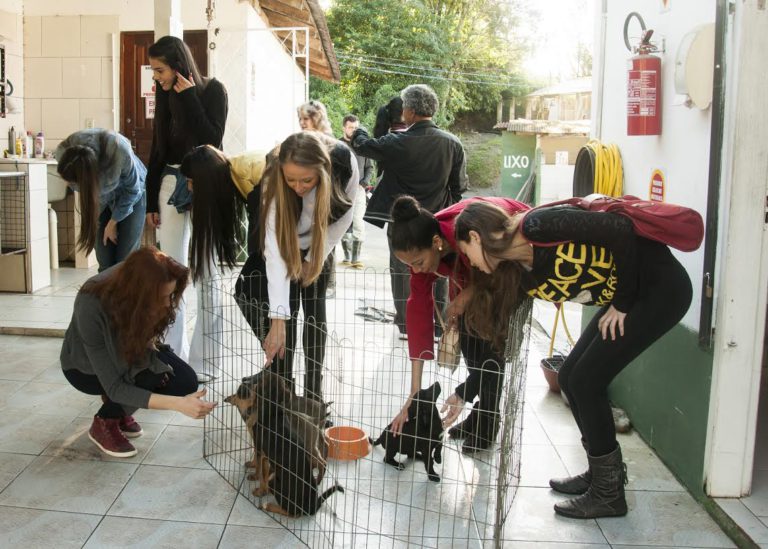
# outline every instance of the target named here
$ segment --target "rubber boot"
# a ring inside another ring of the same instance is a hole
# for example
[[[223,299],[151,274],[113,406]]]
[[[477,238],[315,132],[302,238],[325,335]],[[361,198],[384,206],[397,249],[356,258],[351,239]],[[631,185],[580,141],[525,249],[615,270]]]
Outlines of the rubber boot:
[[[555,513],[568,517],[584,519],[619,516],[624,516],[627,512],[624,487],[627,482],[626,466],[623,462],[620,448],[617,444],[616,449],[610,453],[602,456],[588,456],[592,479],[589,489],[584,494],[554,505]]]
[[[464,444],[462,446],[462,453],[470,455],[490,448],[494,443],[500,427],[499,408],[500,392],[492,394],[486,391],[481,391],[478,410],[478,416],[477,429],[466,437]]]
[[[457,440],[466,438],[467,436],[476,431],[479,418],[478,408],[479,410],[479,401],[475,402],[469,415],[460,423],[450,428],[448,431],[450,437]]]
[[[550,487],[554,490],[561,493],[573,495],[580,495],[585,493],[588,489],[591,483],[592,474],[589,467],[586,472],[575,476],[562,478],[554,478],[549,481]],[[588,456],[588,448],[585,439],[582,438],[582,444]]]
[[[340,263],[341,265],[346,266],[350,266],[352,261],[352,248],[350,240],[346,238],[346,234],[342,239],[341,242],[344,255],[344,259]]]
[[[360,256],[362,241],[354,239],[356,240],[352,240],[351,247],[351,267],[357,269],[364,269],[364,264],[360,260]]]

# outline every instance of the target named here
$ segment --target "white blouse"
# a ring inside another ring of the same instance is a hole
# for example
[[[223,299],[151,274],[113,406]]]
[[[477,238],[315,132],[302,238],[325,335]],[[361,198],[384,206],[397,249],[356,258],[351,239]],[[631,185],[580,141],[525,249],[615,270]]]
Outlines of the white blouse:
[[[286,264],[282,257],[278,246],[276,234],[276,215],[274,200],[268,209],[265,227],[265,243],[264,252],[268,282],[269,318],[286,319],[290,317],[290,281]],[[302,197],[302,208],[297,228],[300,250],[308,249],[311,244],[311,231],[315,205],[316,187]],[[327,226],[325,249],[321,251],[325,259],[341,239],[352,222],[352,206],[340,218]],[[350,202],[354,203],[355,195],[359,188],[359,170],[355,156],[351,152],[350,157],[352,174],[345,186],[345,192]],[[311,260],[314,250],[309,249],[305,261]]]

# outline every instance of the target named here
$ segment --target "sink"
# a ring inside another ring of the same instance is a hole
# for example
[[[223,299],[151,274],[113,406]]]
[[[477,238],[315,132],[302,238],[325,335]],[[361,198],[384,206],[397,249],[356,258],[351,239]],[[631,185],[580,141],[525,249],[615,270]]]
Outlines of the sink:
[[[51,203],[60,201],[66,198],[68,186],[67,182],[61,178],[57,171],[57,166],[54,164],[47,166],[47,178],[48,198],[48,202]]]

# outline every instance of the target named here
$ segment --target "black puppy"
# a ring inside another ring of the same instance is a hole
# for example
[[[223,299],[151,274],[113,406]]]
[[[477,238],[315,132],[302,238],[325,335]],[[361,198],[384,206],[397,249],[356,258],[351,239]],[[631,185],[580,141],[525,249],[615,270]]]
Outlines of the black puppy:
[[[443,428],[441,418],[435,403],[441,391],[440,383],[436,382],[427,389],[422,389],[415,394],[408,409],[408,417],[409,421],[405,423],[399,436],[395,437],[392,433],[390,423],[373,445],[381,445],[386,449],[385,462],[401,470],[406,466],[394,459],[395,454],[399,453],[413,459],[421,459],[424,463],[430,481],[440,482],[440,477],[434,470],[434,463],[441,463],[442,439]]]

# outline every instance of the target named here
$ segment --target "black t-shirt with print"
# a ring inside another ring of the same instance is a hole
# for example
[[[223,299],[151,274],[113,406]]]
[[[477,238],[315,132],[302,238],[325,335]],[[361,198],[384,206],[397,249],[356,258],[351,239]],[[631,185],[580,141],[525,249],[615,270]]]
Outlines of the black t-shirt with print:
[[[571,206],[555,206],[531,211],[523,220],[522,233],[534,246],[533,266],[525,289],[531,296],[554,302],[572,301],[580,303],[601,305],[612,303],[619,311],[628,312],[634,302],[637,285],[637,239],[631,220],[624,216],[612,213],[587,211]]]

